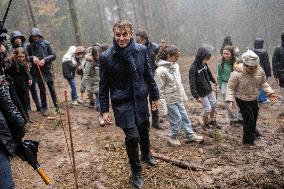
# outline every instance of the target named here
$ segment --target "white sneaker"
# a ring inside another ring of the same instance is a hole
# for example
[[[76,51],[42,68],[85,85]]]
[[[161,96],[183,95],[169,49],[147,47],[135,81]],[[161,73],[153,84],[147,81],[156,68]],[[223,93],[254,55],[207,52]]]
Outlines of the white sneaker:
[[[203,136],[198,135],[194,133],[190,136],[188,137],[190,138],[185,139],[186,144],[187,143],[194,142],[200,143],[203,142]]]
[[[83,104],[83,99],[82,101],[79,97],[77,100],[78,104]]]
[[[77,100],[73,101],[72,100],[72,105],[79,105]]]
[[[102,116],[100,114],[99,117],[99,124],[102,128],[105,124],[105,122]]]
[[[177,139],[169,138],[168,143],[170,146],[176,147],[181,145],[181,142]]]

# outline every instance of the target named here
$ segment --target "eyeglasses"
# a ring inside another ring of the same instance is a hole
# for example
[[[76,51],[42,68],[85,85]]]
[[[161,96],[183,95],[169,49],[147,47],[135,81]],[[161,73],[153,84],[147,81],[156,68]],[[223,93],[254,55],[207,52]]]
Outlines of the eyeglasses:
[[[26,57],[24,56],[20,55],[16,57],[19,59],[22,59]]]

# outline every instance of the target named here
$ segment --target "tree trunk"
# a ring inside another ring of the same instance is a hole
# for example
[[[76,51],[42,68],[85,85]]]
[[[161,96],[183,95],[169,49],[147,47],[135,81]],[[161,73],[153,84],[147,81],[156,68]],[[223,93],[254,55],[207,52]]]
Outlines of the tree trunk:
[[[144,16],[145,20],[144,18],[145,22],[146,30],[149,34],[150,25],[149,20],[149,13],[147,8],[147,4],[146,0],[142,0],[142,4],[144,12]]]
[[[165,15],[166,26],[167,30],[166,29],[167,38],[167,42],[169,43],[173,43],[171,35],[172,35],[172,29],[171,24],[169,18],[170,14],[169,16],[169,8],[170,10],[169,3],[171,3],[167,0],[164,5]]]
[[[37,28],[38,27],[38,23],[37,18],[35,15],[34,10],[32,4],[30,0],[26,0],[26,2],[28,7],[27,8],[31,17],[32,25],[32,26]]]
[[[75,4],[74,0],[68,0],[70,11],[71,16],[74,29],[75,33],[75,37],[77,45],[81,45],[83,44],[80,31],[80,26],[78,20],[77,13],[75,9]]]
[[[137,4],[136,0],[133,0],[132,4],[133,6],[133,11],[135,23],[136,28],[140,28],[140,26],[138,22],[138,17],[137,12],[138,14],[137,9]]]
[[[122,20],[122,12],[121,7],[119,3],[119,0],[116,0],[117,11],[119,20]]]

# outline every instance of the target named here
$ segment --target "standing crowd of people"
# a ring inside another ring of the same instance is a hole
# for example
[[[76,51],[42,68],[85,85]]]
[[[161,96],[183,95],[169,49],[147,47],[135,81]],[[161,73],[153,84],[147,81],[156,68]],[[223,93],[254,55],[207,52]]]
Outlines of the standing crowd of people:
[[[189,114],[186,109],[186,105],[189,101],[183,86],[178,60],[180,52],[177,46],[166,44],[164,40],[158,45],[150,40],[146,31],[140,30],[135,32],[131,23],[126,20],[120,20],[113,25],[113,42],[111,46],[96,43],[92,47],[70,46],[62,59],[62,74],[70,86],[71,94],[71,104],[76,105],[83,104],[87,92],[89,107],[94,108],[99,114],[98,121],[100,126],[108,125],[113,123],[111,107],[114,115],[115,123],[125,133],[125,145],[132,173],[132,179],[134,186],[139,188],[143,186],[141,160],[154,167],[157,163],[151,153],[149,136],[150,126],[157,129],[164,129],[161,123],[166,116],[171,126],[168,142],[171,146],[181,146],[179,133],[182,128],[184,132],[184,142],[203,142],[203,137],[193,130]],[[281,90],[280,95],[283,104],[284,98],[284,31],[281,36],[282,44],[275,49],[272,59],[272,70],[267,51],[263,48],[264,40],[260,38],[256,38],[253,49],[247,51],[240,56],[238,47],[234,46],[230,36],[226,37],[220,51],[222,57],[217,64],[216,79],[209,68],[211,52],[203,47],[198,49],[194,60],[189,69],[189,84],[191,94],[196,101],[202,105],[202,130],[222,129],[216,118],[216,106],[217,102],[215,90],[220,89],[231,126],[243,125],[243,144],[253,145],[255,140],[262,135],[257,127],[258,103],[276,102],[278,96],[268,84],[268,78],[272,76],[271,70]],[[31,121],[28,114],[31,110],[30,92],[37,111],[41,112],[43,116],[49,116],[49,107],[47,101],[46,86],[48,87],[54,108],[60,113],[54,82],[53,63],[56,58],[56,54],[50,43],[43,36],[39,28],[33,28],[27,42],[25,38],[20,31],[12,31],[11,36],[11,48],[0,45],[0,53],[4,55],[1,64],[5,65],[1,70],[0,97],[1,110],[0,115],[0,188],[13,188],[9,157],[15,155],[16,145],[24,136],[26,122]],[[80,77],[80,86],[77,87],[76,75]],[[79,87],[80,94],[76,93]],[[148,121],[151,116],[152,122]]]

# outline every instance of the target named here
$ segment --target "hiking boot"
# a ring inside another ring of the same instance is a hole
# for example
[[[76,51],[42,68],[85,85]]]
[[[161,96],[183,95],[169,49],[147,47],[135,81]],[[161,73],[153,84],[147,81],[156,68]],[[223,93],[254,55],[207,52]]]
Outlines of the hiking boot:
[[[77,100],[73,100],[75,101],[72,101],[72,105],[79,105],[79,104]]]
[[[105,122],[102,116],[103,115],[99,115],[99,124],[101,127],[105,126]]]
[[[141,159],[142,161],[147,162],[148,165],[152,166],[156,166],[157,164],[156,160],[154,159],[152,155],[147,155],[149,156],[142,156]]]
[[[79,97],[77,100],[78,105],[79,104],[83,104],[84,103],[83,100],[82,101]]]
[[[135,187],[136,188],[143,188],[141,187],[145,184],[144,183],[140,174],[133,174],[132,176],[132,180],[133,184]]]
[[[181,145],[181,142],[176,138],[169,138],[168,143],[170,146],[176,147]]]
[[[42,110],[43,109],[39,106],[37,106],[36,109],[37,112],[41,112]]]
[[[185,143],[195,142],[199,143],[203,142],[204,138],[203,140],[203,136],[198,135],[194,133],[192,135],[188,136],[189,137],[185,139]]]
[[[255,139],[256,139],[260,138],[262,135],[259,129],[256,128],[255,131],[255,135],[254,133]]]
[[[240,121],[241,122],[243,121],[239,120],[237,121],[230,121],[229,125],[235,127],[240,127],[241,125]]]
[[[46,116],[50,116],[49,115],[48,109],[42,109],[42,111],[41,111],[43,116],[48,117]]]

